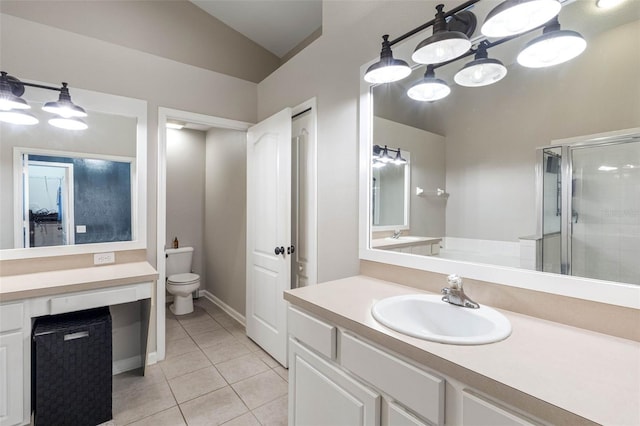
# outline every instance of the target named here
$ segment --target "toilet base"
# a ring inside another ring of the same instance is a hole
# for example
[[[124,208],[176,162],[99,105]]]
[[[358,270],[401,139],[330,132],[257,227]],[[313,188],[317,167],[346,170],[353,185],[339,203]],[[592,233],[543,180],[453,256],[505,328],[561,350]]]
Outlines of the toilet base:
[[[194,311],[192,295],[190,294],[187,296],[182,296],[174,295],[174,301],[169,307],[170,311],[175,315],[183,315],[191,313]]]

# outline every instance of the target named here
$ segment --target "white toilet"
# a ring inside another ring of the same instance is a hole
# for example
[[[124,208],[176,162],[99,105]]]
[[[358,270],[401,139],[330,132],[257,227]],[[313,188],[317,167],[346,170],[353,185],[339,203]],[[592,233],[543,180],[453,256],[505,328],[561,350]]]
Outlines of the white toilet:
[[[171,312],[176,315],[182,315],[190,313],[194,310],[193,306],[192,293],[200,287],[200,278],[198,274],[191,273],[192,258],[194,249],[191,247],[183,247],[175,249],[166,249],[166,273],[167,277],[166,288],[168,292],[174,296],[174,302],[170,306]]]

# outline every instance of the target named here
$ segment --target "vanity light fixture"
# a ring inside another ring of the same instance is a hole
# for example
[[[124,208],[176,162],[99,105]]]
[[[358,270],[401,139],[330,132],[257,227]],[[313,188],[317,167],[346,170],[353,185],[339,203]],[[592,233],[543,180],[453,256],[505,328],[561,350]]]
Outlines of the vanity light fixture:
[[[373,152],[372,157],[373,161],[372,166],[375,168],[383,167],[389,163],[393,163],[399,165],[407,163],[407,160],[402,157],[400,147],[396,150],[389,148],[385,144],[384,148],[379,145],[375,144],[373,147]],[[397,154],[393,158],[389,153],[389,152]]]
[[[447,24],[443,10],[445,5],[441,4],[435,7],[437,11],[433,27],[433,33],[431,36],[419,43],[412,55],[412,60],[417,63],[424,64],[436,64],[446,62],[454,59],[462,55],[472,47],[468,35],[462,32],[449,30]],[[475,16],[471,14],[470,16],[474,16],[473,28],[471,32],[475,29]]]
[[[506,0],[497,6],[489,12],[481,29],[482,34],[488,37],[506,37],[520,34],[542,25],[558,15],[562,6],[558,0]]]
[[[407,95],[411,98],[418,101],[435,101],[448,96],[451,90],[447,83],[443,80],[436,78],[433,65],[428,65],[424,77],[416,83],[407,91]]]
[[[582,53],[586,47],[586,41],[578,32],[570,30],[561,30],[557,16],[544,27],[543,34],[528,42],[517,57],[517,62],[524,67],[533,68],[540,68],[547,67],[563,63],[576,57]]]
[[[454,75],[454,81],[459,85],[467,87],[477,87],[489,85],[497,82],[504,78],[507,73],[507,69],[500,60],[488,58],[487,50],[488,42],[485,40],[480,43],[477,48],[474,60],[468,63],[459,71]]]
[[[31,125],[36,124],[40,121],[34,116],[24,110],[31,108],[24,99],[21,98],[25,90],[25,86],[58,91],[60,91],[59,100],[45,103],[42,109],[57,115],[47,121],[53,126],[65,129],[74,130],[83,130],[89,127],[80,117],[86,117],[87,113],[83,108],[73,103],[70,96],[67,84],[63,82],[61,88],[31,83],[23,82],[1,70],[0,75],[0,121],[22,125]]]
[[[382,49],[380,55],[380,61],[370,66],[367,70],[364,77],[365,81],[374,84],[394,82],[405,78],[411,73],[411,69],[405,61],[394,58],[391,49],[388,39],[389,35],[383,35]]]
[[[624,0],[597,0],[595,5],[599,8],[604,9],[610,9],[615,7],[624,2]]]

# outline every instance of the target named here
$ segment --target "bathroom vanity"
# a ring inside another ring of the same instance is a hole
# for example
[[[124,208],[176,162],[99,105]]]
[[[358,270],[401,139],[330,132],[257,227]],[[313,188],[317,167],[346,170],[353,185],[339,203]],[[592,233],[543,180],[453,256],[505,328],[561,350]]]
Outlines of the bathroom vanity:
[[[370,313],[373,303],[388,297],[424,292],[416,289],[364,276],[348,278],[285,292],[285,299],[290,302],[289,425],[306,424],[312,419],[314,424],[387,425],[416,425],[439,424],[462,425],[605,424],[640,424],[640,411],[637,403],[640,398],[638,361],[640,354],[639,343],[502,310],[512,324],[512,334],[505,340],[493,344],[470,346],[442,344],[410,337],[393,331],[376,322]]]
[[[7,426],[28,424],[31,416],[31,337],[33,319],[45,315],[52,315],[100,307],[117,305],[141,300],[141,316],[140,345],[142,349],[139,358],[140,362],[147,359],[147,344],[148,330],[151,308],[154,303],[154,289],[157,272],[148,262],[132,262],[105,266],[6,276],[0,278],[0,425]]]

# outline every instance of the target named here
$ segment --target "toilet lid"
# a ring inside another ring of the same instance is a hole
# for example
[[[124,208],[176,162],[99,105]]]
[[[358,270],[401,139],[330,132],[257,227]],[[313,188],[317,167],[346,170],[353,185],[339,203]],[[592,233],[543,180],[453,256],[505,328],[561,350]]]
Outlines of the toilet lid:
[[[198,274],[190,273],[182,273],[178,274],[175,274],[168,277],[168,281],[169,281],[174,284],[185,284],[190,283],[199,279],[199,275]]]

